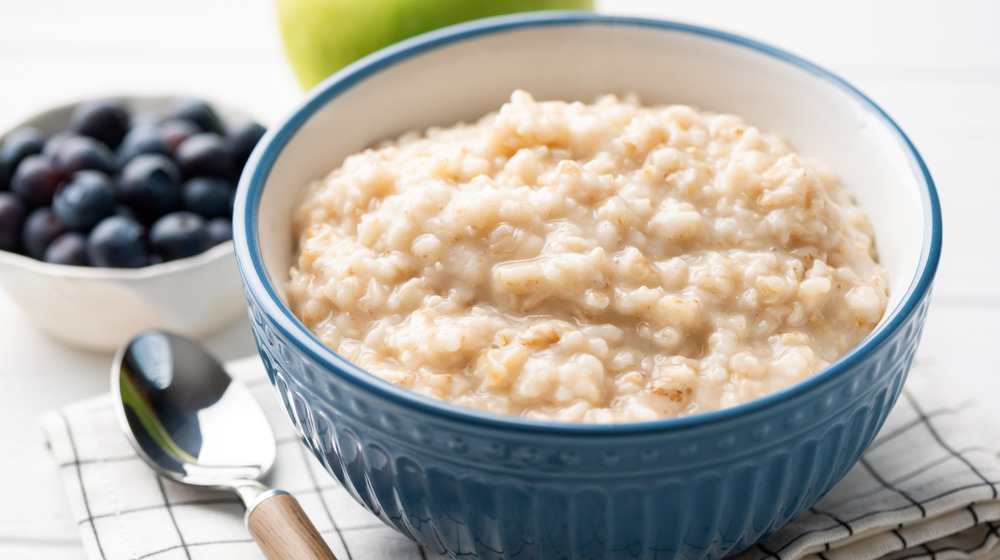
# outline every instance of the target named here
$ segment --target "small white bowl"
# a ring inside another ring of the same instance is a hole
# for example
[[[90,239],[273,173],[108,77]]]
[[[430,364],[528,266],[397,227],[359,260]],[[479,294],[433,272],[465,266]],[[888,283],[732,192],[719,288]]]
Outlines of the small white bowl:
[[[138,331],[155,328],[195,337],[201,337],[219,330],[246,312],[239,273],[236,264],[232,242],[226,242],[196,256],[136,269],[121,269],[50,264],[18,254],[0,251],[0,285],[36,326],[56,340],[81,349],[100,352],[113,351]],[[10,131],[25,127],[34,127],[48,136],[68,129],[72,112],[82,101],[57,107],[35,115],[13,126]],[[164,114],[175,97],[165,96],[150,97],[116,96],[129,104],[134,113]],[[246,115],[208,100],[225,123]]]

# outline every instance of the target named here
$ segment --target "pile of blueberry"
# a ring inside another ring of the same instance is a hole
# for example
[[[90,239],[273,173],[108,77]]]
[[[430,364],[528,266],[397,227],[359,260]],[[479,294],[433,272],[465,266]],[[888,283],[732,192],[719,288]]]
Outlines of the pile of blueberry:
[[[79,105],[72,114],[70,129],[47,138],[33,127],[11,131],[0,146],[0,250],[21,253],[46,262],[86,266],[135,268],[195,255],[232,238],[231,222],[235,184],[251,152],[265,131],[261,125],[248,119],[226,127],[210,105],[201,100],[185,99],[174,102],[165,116],[133,113],[126,103],[119,100],[100,100]]]

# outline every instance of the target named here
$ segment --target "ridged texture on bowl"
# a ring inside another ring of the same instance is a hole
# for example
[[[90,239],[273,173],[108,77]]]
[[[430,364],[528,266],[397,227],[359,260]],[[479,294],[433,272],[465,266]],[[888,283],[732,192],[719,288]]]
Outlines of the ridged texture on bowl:
[[[252,291],[247,290],[252,327],[271,380],[307,446],[356,499],[390,525],[433,550],[453,556],[486,559],[639,558],[716,559],[746,547],[784,525],[814,503],[848,472],[871,442],[900,393],[919,341],[929,299],[928,289],[898,327],[852,366],[799,394],[740,414],[723,414],[679,428],[671,422],[660,423],[661,429],[611,430],[596,435],[544,427],[507,429],[422,411],[383,394],[365,390],[310,357],[265,314]]]

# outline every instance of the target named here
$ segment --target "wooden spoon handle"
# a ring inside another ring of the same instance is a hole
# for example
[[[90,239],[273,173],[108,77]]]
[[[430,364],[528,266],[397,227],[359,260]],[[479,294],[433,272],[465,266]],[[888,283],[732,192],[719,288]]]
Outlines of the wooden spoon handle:
[[[310,521],[295,498],[286,493],[276,493],[257,504],[247,516],[247,528],[268,560],[337,560],[319,533]]]

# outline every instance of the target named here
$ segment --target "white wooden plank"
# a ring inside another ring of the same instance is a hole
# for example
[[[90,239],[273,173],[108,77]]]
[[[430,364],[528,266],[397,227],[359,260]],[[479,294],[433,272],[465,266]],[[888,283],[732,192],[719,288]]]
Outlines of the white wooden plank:
[[[596,5],[600,11],[624,15],[653,16],[712,27],[742,34],[783,48],[836,71],[849,66],[860,66],[901,75],[925,76],[928,69],[946,70],[950,75],[971,75],[986,70],[1000,70],[1000,37],[994,29],[1000,18],[1000,3],[989,0],[957,0],[948,2],[901,0],[848,0],[824,2],[811,1],[799,2],[780,0],[710,0],[698,2],[669,2],[661,0],[597,0]]]
[[[1000,393],[1000,378],[996,356],[997,339],[1000,334],[1000,305],[993,304],[985,305],[978,301],[956,302],[940,301],[935,297],[929,312],[918,356],[931,361],[956,384],[957,388],[979,402],[981,406],[996,422],[1000,423],[1000,408],[995,404]]]
[[[13,542],[0,541],[0,558],[15,560],[88,560],[79,541],[55,542],[33,541]]]
[[[0,98],[0,129],[52,104],[83,98],[120,93],[178,93],[198,95],[242,108],[269,124],[285,114],[303,93],[287,64],[270,1],[196,0],[126,2],[121,0],[73,2],[63,0],[5,1],[0,7],[0,67],[4,86]]]

